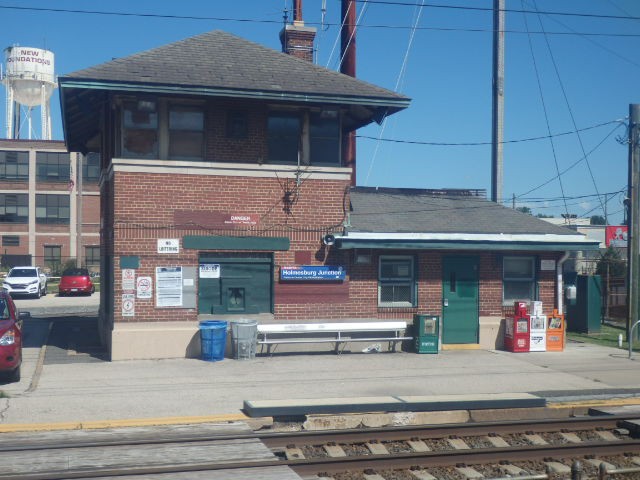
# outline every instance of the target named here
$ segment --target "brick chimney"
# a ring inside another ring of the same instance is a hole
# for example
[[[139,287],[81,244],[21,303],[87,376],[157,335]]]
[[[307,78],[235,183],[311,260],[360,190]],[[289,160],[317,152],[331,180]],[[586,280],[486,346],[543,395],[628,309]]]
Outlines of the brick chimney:
[[[295,0],[294,5],[294,20],[293,24],[287,25],[280,31],[280,38],[283,52],[313,63],[314,57],[314,41],[317,30],[315,27],[305,27],[302,18],[302,0]]]

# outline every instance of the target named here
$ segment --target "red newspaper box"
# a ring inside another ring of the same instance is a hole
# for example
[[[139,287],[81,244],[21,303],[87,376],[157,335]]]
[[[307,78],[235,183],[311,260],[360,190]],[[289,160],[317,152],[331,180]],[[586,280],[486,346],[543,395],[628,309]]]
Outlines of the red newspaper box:
[[[523,317],[509,318],[506,319],[504,344],[507,351],[514,352],[529,352],[530,346],[530,320],[528,315]]]

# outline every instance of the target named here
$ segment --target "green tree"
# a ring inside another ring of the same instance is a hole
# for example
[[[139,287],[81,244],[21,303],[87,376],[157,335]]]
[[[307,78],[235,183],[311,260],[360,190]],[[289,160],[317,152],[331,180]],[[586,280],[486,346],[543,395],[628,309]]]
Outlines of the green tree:
[[[524,206],[516,208],[516,210],[526,214],[532,215],[532,212],[530,208],[526,206]]]
[[[622,277],[626,275],[626,263],[621,257],[619,251],[612,247],[608,247],[604,253],[602,253],[596,267],[596,273],[606,279],[607,273],[611,277]]]
[[[606,221],[604,217],[600,215],[595,215],[590,217],[590,225],[606,225]]]

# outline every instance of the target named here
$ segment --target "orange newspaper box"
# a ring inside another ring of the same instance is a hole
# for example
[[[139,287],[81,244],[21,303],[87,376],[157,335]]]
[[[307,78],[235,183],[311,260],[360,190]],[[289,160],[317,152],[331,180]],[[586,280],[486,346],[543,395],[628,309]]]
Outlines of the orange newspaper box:
[[[546,347],[547,351],[564,351],[565,335],[565,324],[564,315],[559,313],[557,309],[553,309],[553,314],[548,317],[547,336],[547,343]]]

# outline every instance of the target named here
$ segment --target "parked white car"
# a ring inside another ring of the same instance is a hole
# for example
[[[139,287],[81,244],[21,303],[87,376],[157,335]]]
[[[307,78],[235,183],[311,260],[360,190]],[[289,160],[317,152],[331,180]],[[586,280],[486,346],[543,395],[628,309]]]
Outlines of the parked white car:
[[[18,266],[11,269],[4,281],[2,289],[12,295],[27,295],[39,298],[47,294],[47,277],[39,267],[25,266]]]

